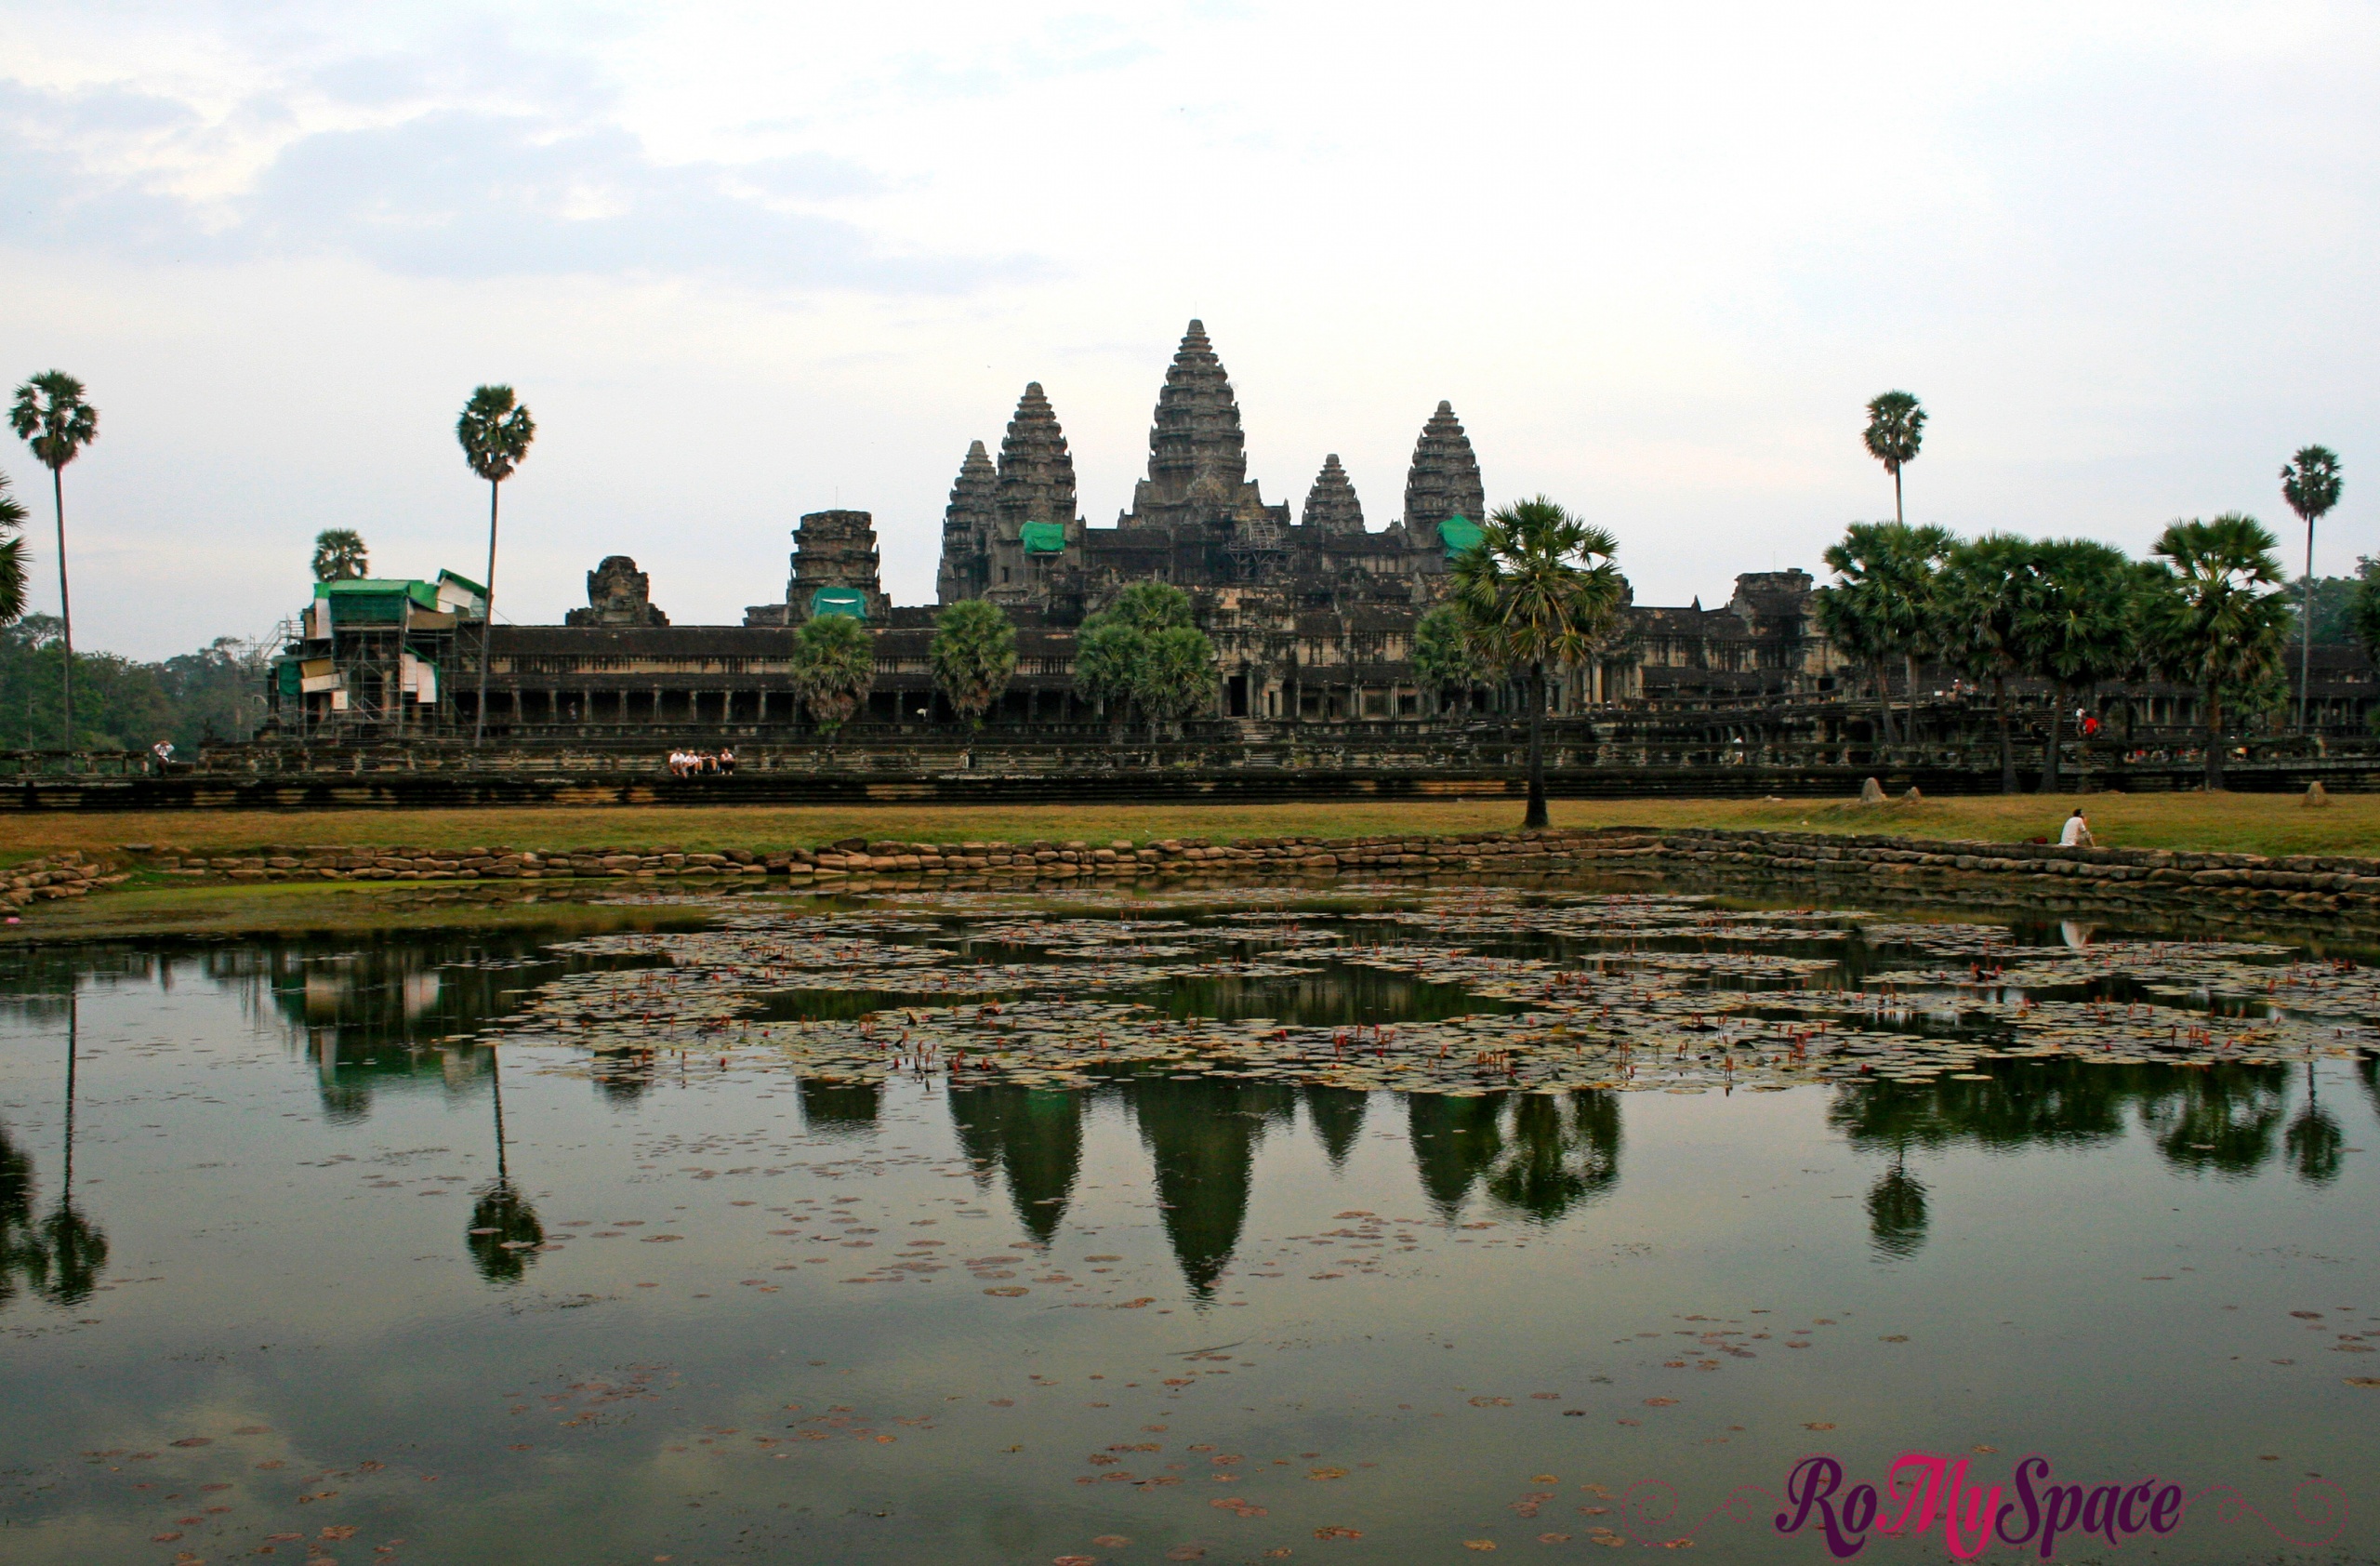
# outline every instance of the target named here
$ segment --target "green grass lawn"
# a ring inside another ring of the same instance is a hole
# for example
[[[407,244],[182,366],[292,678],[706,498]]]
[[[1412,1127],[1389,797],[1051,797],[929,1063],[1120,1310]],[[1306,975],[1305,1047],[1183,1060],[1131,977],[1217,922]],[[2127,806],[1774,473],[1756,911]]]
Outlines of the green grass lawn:
[[[0,856],[11,861],[68,847],[99,852],[144,842],[215,855],[276,844],[399,844],[438,849],[496,844],[540,851],[608,845],[706,850],[809,847],[848,837],[933,842],[1205,838],[1439,834],[1517,827],[1518,804],[1502,800],[1250,805],[792,806],[500,807],[467,810],[368,810],[304,812],[26,813],[0,816]],[[1865,807],[1852,802],[1660,799],[1554,802],[1555,825],[1762,828],[2004,841],[2053,837],[2075,803],[2085,804],[2101,844],[2211,851],[2380,854],[2380,796],[2337,795],[2326,809],[2307,809],[2295,794],[2096,794],[2089,796],[1994,796]]]

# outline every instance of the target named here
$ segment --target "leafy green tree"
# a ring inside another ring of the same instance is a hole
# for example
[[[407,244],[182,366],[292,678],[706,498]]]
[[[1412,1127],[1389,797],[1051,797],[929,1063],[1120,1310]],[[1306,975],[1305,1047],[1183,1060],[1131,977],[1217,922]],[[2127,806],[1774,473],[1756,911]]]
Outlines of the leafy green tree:
[[[62,470],[97,438],[97,412],[86,400],[84,383],[61,371],[53,370],[32,377],[17,390],[9,417],[12,429],[52,472],[60,593],[60,634],[65,652],[60,665],[62,747],[72,750],[75,743],[73,678],[74,664],[71,633],[71,608],[63,518]]]
[[[1150,633],[1194,625],[1193,604],[1187,592],[1167,582],[1150,580],[1127,586],[1104,614]]]
[[[2254,702],[2281,681],[2287,624],[2283,576],[2273,536],[2252,517],[2233,512],[2211,521],[2175,521],[2161,536],[2152,552],[2166,564],[2166,577],[2146,602],[2144,628],[2162,669],[2201,689],[2203,705],[2207,790],[2223,789],[2227,702]]]
[[[2338,456],[2324,446],[2314,445],[2301,448],[2281,472],[2283,498],[2307,528],[2307,559],[2296,725],[2300,733],[2305,729],[2314,623],[2313,547],[2316,523],[2338,503],[2344,481]]]
[[[1870,454],[1883,464],[1895,482],[1896,522],[1906,524],[1902,498],[1902,471],[1920,453],[1926,415],[1915,395],[1892,390],[1871,400],[1866,408],[1869,421],[1863,433],[1864,444]]]
[[[1876,684],[1881,717],[1880,742],[1892,742],[1887,667],[1898,658],[1906,667],[1911,716],[1900,738],[1911,738],[1916,696],[1915,657],[1934,650],[1939,569],[1954,541],[1948,530],[1933,526],[1911,527],[1898,522],[1853,524],[1823,557],[1837,579],[1817,594],[1817,616],[1830,641],[1850,660],[1868,667]]]
[[[1543,772],[1542,729],[1549,665],[1577,664],[1593,654],[1611,632],[1627,601],[1628,584],[1614,562],[1618,543],[1609,532],[1583,522],[1543,495],[1495,510],[1484,524],[1480,540],[1454,561],[1451,600],[1462,616],[1467,636],[1480,658],[1495,667],[1527,672],[1528,720],[1528,798],[1524,828],[1541,829],[1549,824]]]
[[[495,617],[494,602],[500,486],[525,458],[536,433],[536,426],[527,406],[517,404],[513,388],[503,385],[482,385],[473,392],[457,419],[456,435],[472,472],[490,484],[490,532],[485,582],[485,614],[481,639],[473,741],[476,747],[484,740],[488,650]]]
[[[10,484],[7,474],[0,471],[0,625],[11,624],[22,617],[27,606],[29,583],[24,541],[19,534],[29,514],[23,506],[9,493]]]
[[[2060,752],[2067,706],[2082,691],[2122,673],[2129,658],[2131,627],[2126,605],[2131,564],[2120,550],[2090,539],[2047,541],[2039,547],[2032,595],[2022,607],[2021,630],[2032,674],[2051,683],[2055,698],[2041,790],[2051,794],[2060,790]]]
[[[2016,791],[2017,783],[2006,683],[2031,670],[2027,638],[2028,616],[2037,596],[2042,553],[2034,542],[2011,534],[1994,533],[1960,544],[1951,551],[1943,573],[1939,615],[1943,657],[1973,678],[1991,682],[2003,794]]]
[[[368,557],[365,543],[360,533],[350,529],[330,529],[318,533],[311,564],[314,577],[319,582],[362,578],[368,576]]]
[[[1016,633],[1002,608],[985,600],[965,600],[947,606],[938,617],[928,654],[934,679],[952,707],[972,729],[981,730],[984,713],[1005,693],[1017,667]]]
[[[1078,632],[1073,677],[1078,693],[1099,705],[1109,721],[1114,737],[1118,743],[1134,693],[1138,672],[1148,657],[1148,637],[1135,626],[1095,615],[1087,619]]]
[[[1412,663],[1418,679],[1436,695],[1443,708],[1448,691],[1461,691],[1467,709],[1473,689],[1498,677],[1483,661],[1467,635],[1462,613],[1452,604],[1441,604],[1421,616],[1415,626]]]
[[[2350,632],[2375,662],[2380,662],[2380,562],[2365,557],[2359,561],[2359,577],[2346,605],[2345,621]]]
[[[796,694],[822,733],[830,739],[857,710],[871,687],[875,670],[874,638],[862,621],[851,616],[817,615],[805,621],[795,635],[789,671]]]
[[[1216,655],[1208,635],[1194,626],[1175,625],[1147,634],[1144,656],[1134,688],[1134,697],[1150,724],[1153,742],[1162,728],[1179,737],[1182,722],[1212,700],[1216,679]]]
[[[1078,690],[1100,703],[1119,728],[1128,708],[1136,708],[1150,726],[1152,741],[1163,727],[1175,725],[1212,697],[1215,657],[1210,641],[1195,625],[1189,594],[1168,583],[1148,580],[1125,589],[1111,606],[1086,618],[1078,635],[1075,672]]]

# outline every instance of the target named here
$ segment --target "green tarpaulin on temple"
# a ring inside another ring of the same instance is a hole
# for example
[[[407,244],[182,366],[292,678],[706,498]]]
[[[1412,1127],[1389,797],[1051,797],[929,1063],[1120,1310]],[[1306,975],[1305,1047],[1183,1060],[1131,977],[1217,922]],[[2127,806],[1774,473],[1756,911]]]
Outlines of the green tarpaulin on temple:
[[[1478,544],[1484,536],[1482,528],[1476,524],[1460,515],[1446,517],[1439,525],[1446,554],[1449,561]]]

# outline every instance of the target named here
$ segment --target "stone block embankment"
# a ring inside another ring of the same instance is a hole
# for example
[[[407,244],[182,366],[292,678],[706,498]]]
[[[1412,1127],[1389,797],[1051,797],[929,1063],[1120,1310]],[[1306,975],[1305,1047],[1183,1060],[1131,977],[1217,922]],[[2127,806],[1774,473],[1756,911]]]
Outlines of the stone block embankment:
[[[1886,836],[1689,829],[1661,833],[1660,863],[1669,872],[1819,883],[1844,893],[1858,890],[1977,904],[2228,917],[2279,914],[2334,918],[2363,924],[2380,923],[2380,858],[2329,855],[2271,856],[1923,839]]]
[[[1342,838],[1259,837],[1223,843],[1191,836],[1136,842],[936,843],[850,839],[813,847],[689,851],[674,845],[611,846],[541,852],[493,844],[469,848],[286,845],[205,856],[155,844],[126,844],[132,864],[168,878],[205,883],[291,881],[739,883],[820,887],[892,881],[933,884],[1007,885],[1159,882],[1189,878],[1276,879],[1579,873],[1641,876],[1715,890],[1823,889],[1831,897],[2227,919],[2280,915],[2380,926],[2380,859],[2335,856],[2258,856],[1780,831],[1620,829]],[[121,879],[70,855],[18,869],[12,901],[72,895]]]

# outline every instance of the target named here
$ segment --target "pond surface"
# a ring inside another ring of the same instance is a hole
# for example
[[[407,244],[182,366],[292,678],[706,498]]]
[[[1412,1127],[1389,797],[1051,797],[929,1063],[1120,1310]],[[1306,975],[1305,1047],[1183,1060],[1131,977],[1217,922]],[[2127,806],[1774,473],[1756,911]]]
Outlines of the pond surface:
[[[0,1559],[16,1562],[988,1561],[1573,1559],[1664,1544],[1734,1561],[1831,1560],[1821,1506],[1791,1535],[1775,1520],[1817,1494],[1849,1549],[1860,1486],[1910,1453],[1964,1461],[1962,1505],[2007,1507],[1989,1559],[2042,1559],[2033,1506],[2067,1520],[2056,1559],[2368,1560],[2380,1551],[2380,1293],[2373,972],[2360,952],[1593,893],[1437,890],[717,899],[703,925],[526,936],[38,949],[0,974]],[[1941,1559],[1939,1516],[1922,1539],[1866,1533],[1869,1559]]]

